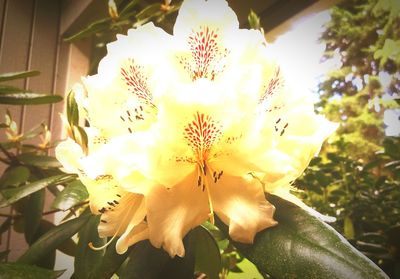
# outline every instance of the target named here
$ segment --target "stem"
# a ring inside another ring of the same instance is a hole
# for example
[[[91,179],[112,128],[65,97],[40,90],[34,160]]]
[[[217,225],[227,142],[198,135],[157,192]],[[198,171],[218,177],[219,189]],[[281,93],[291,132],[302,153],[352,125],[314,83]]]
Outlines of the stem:
[[[4,148],[2,144],[0,144],[0,149],[6,156],[10,161],[11,162],[17,162],[16,158],[14,157],[16,156],[14,156]]]
[[[0,213],[0,217],[11,217],[9,218],[17,219],[23,217],[23,215],[21,214],[10,214]],[[64,210],[60,209],[56,209],[48,211],[42,213],[42,215],[48,215],[53,214],[59,212],[64,212]],[[82,206],[88,204],[88,201],[84,201],[74,206],[67,210],[74,212],[73,213],[75,212],[74,209]]]

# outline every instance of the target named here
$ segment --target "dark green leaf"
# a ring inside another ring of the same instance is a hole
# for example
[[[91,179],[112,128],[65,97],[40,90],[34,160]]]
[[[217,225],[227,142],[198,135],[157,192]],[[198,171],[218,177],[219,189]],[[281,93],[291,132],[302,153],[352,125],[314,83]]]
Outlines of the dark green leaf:
[[[56,251],[55,250],[51,250],[44,256],[38,261],[34,264],[37,266],[48,269],[53,269],[55,264]],[[52,229],[57,226],[52,223],[46,220],[42,219],[39,226],[33,239],[35,241]]]
[[[106,243],[106,239],[99,238],[98,232],[97,228],[100,220],[100,215],[95,216],[93,215],[90,219],[80,231],[79,234],[79,239],[76,252],[74,264],[74,278],[90,278],[90,274],[93,273],[96,268],[96,266],[100,264],[102,257],[104,253],[104,250],[96,251],[90,248],[88,244],[92,242],[95,247],[100,247]]]
[[[90,216],[89,214],[85,214],[64,223],[55,227],[43,235],[17,260],[21,263],[33,264],[39,261],[50,252],[54,250],[65,241],[70,238],[81,229],[82,226],[89,220]]]
[[[12,80],[17,79],[25,78],[39,75],[41,73],[38,71],[23,71],[19,72],[15,72],[0,74],[0,82]]]
[[[67,255],[73,257],[75,256],[77,248],[77,244],[70,238],[68,239],[57,247],[57,251],[58,250]]]
[[[75,175],[65,174],[63,175],[59,175],[45,178],[28,184],[17,188],[5,189],[0,191],[2,198],[0,201],[0,208],[8,206],[13,203],[33,193],[51,185],[54,185],[67,182],[70,180],[75,178]]]
[[[120,17],[122,18],[128,13],[132,11],[140,1],[141,0],[131,0],[124,8],[120,13]]]
[[[75,34],[64,39],[67,42],[75,41],[76,40],[85,38],[89,36],[102,30],[107,29],[112,21],[112,19],[108,17],[102,19],[95,22],[94,22],[84,29]]]
[[[24,183],[28,180],[30,175],[30,171],[27,167],[23,166],[18,166],[14,167],[11,167],[6,170],[3,174],[3,175],[0,179],[0,188],[4,188],[8,186],[18,186]]]
[[[0,94],[16,93],[19,92],[25,92],[25,90],[23,89],[21,89],[17,87],[5,85],[0,85]]]
[[[161,11],[161,3],[154,3],[156,4],[149,5],[141,11],[136,15],[137,20],[140,21],[146,20],[154,16],[154,14]]]
[[[116,243],[117,240],[115,240],[111,242],[107,248],[105,253],[101,261],[91,275],[90,279],[107,279],[111,278],[113,274],[117,271],[129,255],[133,247],[129,248],[127,252],[121,255],[121,254],[116,253],[115,247]]]
[[[84,201],[88,198],[88,193],[85,186],[78,180],[72,182],[68,184],[67,185],[62,192],[60,192],[54,200],[52,206],[54,208],[63,210],[67,210]]]
[[[60,277],[65,271],[57,271],[49,270],[30,265],[15,263],[4,263],[0,265],[0,278],[5,279],[54,279]]]
[[[79,123],[79,111],[78,106],[75,99],[75,93],[72,91],[68,94],[67,99],[67,109],[66,107],[67,115],[67,119],[70,125],[72,125],[77,126]]]
[[[30,195],[29,200],[28,200],[24,211],[25,225],[24,232],[27,243],[31,244],[35,239],[35,235],[40,223],[44,206],[45,196],[45,189],[42,189]]]
[[[6,251],[1,251],[0,254],[0,261],[1,261],[5,260],[8,255],[10,251],[11,250],[4,250]]]
[[[16,93],[1,94],[0,97],[0,104],[19,105],[31,105],[48,104],[55,103],[61,101],[62,101],[62,97],[58,95],[47,95],[35,93],[23,92],[14,92]]]
[[[311,216],[302,209],[291,203],[274,196],[268,196],[269,201],[276,206],[275,219],[280,223],[275,227],[267,229],[257,234],[253,246],[240,243],[234,243],[241,253],[256,265],[259,270],[276,278],[312,278],[369,279],[388,278],[376,265],[353,247],[339,234],[332,228],[315,217]],[[226,233],[228,228],[219,221],[218,226]]]
[[[38,155],[30,153],[24,153],[16,157],[22,163],[26,165],[33,166],[41,168],[58,168],[62,167],[62,166],[58,160],[54,157],[43,155]]]
[[[151,245],[149,241],[143,241],[134,245],[131,251],[127,260],[126,264],[120,274],[120,279],[138,279],[142,278],[151,279],[156,279],[160,278],[163,274],[162,273],[163,268],[170,259],[169,255],[165,251],[156,248]]]
[[[161,277],[166,279],[185,278],[193,278],[195,270],[195,259],[194,250],[192,244],[194,242],[190,241],[191,236],[190,233],[184,238],[183,242],[185,247],[185,254],[183,258],[176,256],[173,258],[168,260],[161,272],[162,276]]]
[[[142,241],[131,247],[129,257],[120,270],[119,278],[124,279],[138,279],[142,278],[151,279],[164,278],[164,279],[187,278],[193,278],[194,272],[194,253],[191,241],[189,234],[184,240],[185,250],[185,255],[183,258],[176,256],[172,258],[162,249],[158,249],[151,245],[149,241]]]
[[[12,218],[11,217],[7,217],[7,219],[1,224],[0,229],[0,235],[7,231],[11,225],[12,224],[11,220],[12,222]]]
[[[218,279],[221,268],[221,259],[219,249],[217,244],[215,240],[211,234],[204,228],[200,226],[194,229],[190,233],[190,238],[191,244],[194,250],[195,258],[195,267],[196,271],[200,271],[207,274],[208,278],[213,279]]]

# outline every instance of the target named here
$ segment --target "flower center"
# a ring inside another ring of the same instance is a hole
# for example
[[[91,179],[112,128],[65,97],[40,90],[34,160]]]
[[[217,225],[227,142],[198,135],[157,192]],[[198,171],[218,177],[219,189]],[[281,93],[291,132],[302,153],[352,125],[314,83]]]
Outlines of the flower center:
[[[196,161],[201,164],[208,159],[208,156],[212,147],[214,143],[220,139],[222,135],[221,126],[213,120],[211,116],[202,113],[196,112],[192,121],[185,126],[184,131],[184,136],[188,143],[188,144],[192,149],[196,157]]]

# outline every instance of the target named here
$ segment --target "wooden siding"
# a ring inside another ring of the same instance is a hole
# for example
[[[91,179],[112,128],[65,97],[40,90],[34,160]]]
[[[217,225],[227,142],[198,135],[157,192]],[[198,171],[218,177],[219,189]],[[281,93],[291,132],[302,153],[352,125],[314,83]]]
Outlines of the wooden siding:
[[[42,93],[63,95],[67,92],[74,82],[79,81],[80,76],[87,73],[90,54],[90,42],[86,41],[71,45],[62,41],[62,33],[68,29],[68,25],[64,23],[62,32],[60,26],[63,21],[63,8],[75,5],[79,2],[92,2],[88,0],[70,0],[66,1],[48,0],[0,0],[0,73],[29,70],[38,70],[42,73],[36,77],[10,82],[8,84]],[[0,105],[0,122],[2,122],[7,108],[11,112],[13,119],[17,122],[20,132],[26,132],[43,122],[49,126],[54,140],[62,138],[62,129],[59,115],[64,109],[64,102],[51,105],[21,106],[10,106]],[[11,249],[8,260],[12,261],[18,258],[25,250],[27,245],[22,234],[9,230],[8,233],[3,233],[0,242],[0,251]],[[75,17],[79,16],[80,10],[69,8],[67,18],[70,18],[70,10],[75,11]],[[12,214],[11,208],[2,208],[0,213]],[[5,135],[0,130],[0,140],[5,140]],[[49,210],[49,202],[46,202],[45,210]],[[34,139],[30,143],[38,143],[39,139]],[[0,171],[4,170],[5,166],[0,164]],[[0,225],[5,219],[4,217],[0,219]],[[49,215],[50,221],[54,217]]]

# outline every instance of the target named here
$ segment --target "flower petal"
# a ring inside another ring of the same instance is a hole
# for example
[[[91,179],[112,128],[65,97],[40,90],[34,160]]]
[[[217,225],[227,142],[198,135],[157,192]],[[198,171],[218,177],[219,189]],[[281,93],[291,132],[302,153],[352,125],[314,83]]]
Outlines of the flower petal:
[[[176,255],[183,257],[185,252],[182,240],[189,230],[199,225],[208,218],[209,210],[206,193],[202,191],[202,187],[197,187],[197,174],[194,172],[189,175],[179,184],[169,189],[162,186],[156,187],[150,192],[147,198],[147,219],[149,226],[149,234],[152,245],[158,248],[163,247],[169,254],[172,257]]]
[[[134,226],[129,225],[128,227],[118,240],[116,244],[116,250],[118,254],[122,254],[126,252],[129,246],[130,246],[138,242],[149,238],[149,232],[148,227],[146,223],[143,222],[139,224]]]
[[[202,26],[206,25],[220,30],[224,32],[230,32],[239,28],[239,23],[236,15],[225,0],[185,0],[182,4],[177,17],[173,32],[175,37],[182,37],[186,39],[192,31],[197,29]]]
[[[83,151],[80,145],[79,145],[74,141],[72,139],[68,138],[68,139],[64,141],[59,144],[58,145],[55,150],[55,154],[58,161],[62,164],[65,171],[69,173],[79,173],[79,170],[81,167],[80,159],[84,156]]]
[[[124,238],[128,236],[134,227],[142,222],[144,218],[146,213],[145,209],[144,196],[130,193],[127,193],[120,199],[116,205],[111,207],[104,212],[101,217],[101,221],[98,227],[98,230],[100,237],[104,237],[116,235],[124,235]]]
[[[245,243],[252,243],[256,233],[266,228],[274,226],[278,223],[273,218],[275,207],[266,200],[260,182],[250,176],[245,178],[223,174],[218,182],[210,187],[212,201],[216,212],[223,222],[229,225],[229,234],[233,240]]]

